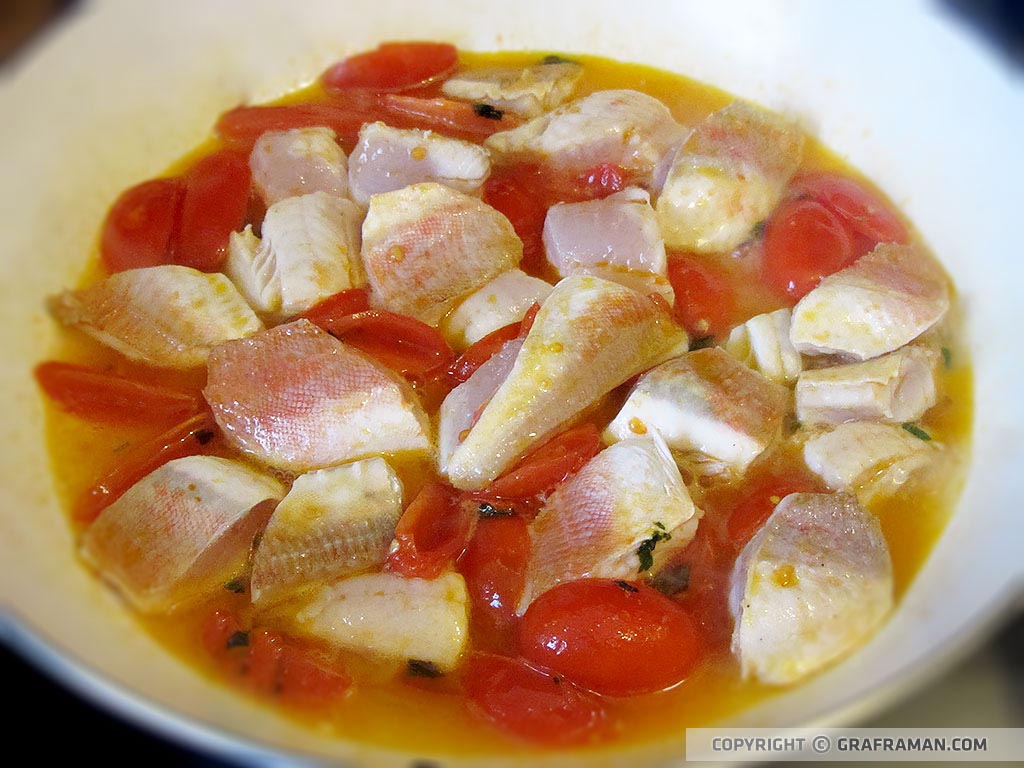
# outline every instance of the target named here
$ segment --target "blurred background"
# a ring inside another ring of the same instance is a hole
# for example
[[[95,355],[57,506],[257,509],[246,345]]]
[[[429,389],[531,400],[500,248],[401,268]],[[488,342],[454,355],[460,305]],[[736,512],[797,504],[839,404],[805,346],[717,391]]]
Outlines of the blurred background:
[[[1024,727],[1024,615],[1007,617],[997,633],[944,676],[863,726],[875,727],[940,728]],[[188,751],[111,718],[63,690],[12,653],[0,647],[0,666],[8,700],[7,732],[15,736],[11,746],[19,740],[17,734],[38,734],[40,724],[56,724],[62,735],[73,737],[73,742],[63,745],[81,758],[118,758],[127,755],[147,766],[202,766],[240,768],[232,764]],[[966,34],[982,36],[1008,65],[1024,78],[1024,0],[935,0],[936,4],[962,25]],[[51,27],[86,4],[86,0],[0,0],[0,77],[8,76],[20,58],[31,55],[33,44]],[[55,751],[42,743],[33,749],[40,758]]]

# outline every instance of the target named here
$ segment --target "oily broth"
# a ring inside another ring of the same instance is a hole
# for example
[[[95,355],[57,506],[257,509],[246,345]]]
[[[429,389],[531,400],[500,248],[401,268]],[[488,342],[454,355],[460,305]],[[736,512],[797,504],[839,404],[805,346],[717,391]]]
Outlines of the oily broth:
[[[358,657],[332,652],[348,669],[356,682],[356,693],[316,712],[291,709],[286,712],[320,731],[341,738],[403,750],[468,755],[498,752],[509,754],[538,750],[514,741],[471,718],[452,680],[409,678],[398,668],[371,664]],[[965,474],[972,410],[972,379],[967,353],[955,331],[959,320],[953,312],[937,332],[943,346],[951,351],[951,365],[941,369],[939,401],[920,424],[932,438],[946,447],[943,460],[896,495],[868,505],[879,518],[892,555],[897,600],[906,591],[947,521]],[[738,666],[724,642],[712,648],[690,678],[666,692],[608,701],[624,742],[663,740],[682,729],[717,722],[771,695],[773,688],[739,681]],[[91,425],[45,403],[46,431],[57,488],[66,508],[135,445],[162,433],[170,424],[130,428]],[[661,99],[683,125],[693,124],[733,100],[729,94],[683,77],[642,66],[578,55],[586,70],[575,95],[611,88],[634,88]],[[136,617],[142,627],[194,668],[220,681],[224,676],[201,645],[201,624],[214,608],[235,610],[245,623],[251,615],[248,594],[235,595],[226,590],[205,602],[165,617]],[[155,370],[128,361],[76,331],[63,331],[49,358],[78,362],[145,381],[199,390],[205,374]],[[752,259],[734,259],[727,262],[728,278],[741,298],[739,310],[747,316],[783,307],[779,298],[760,285]],[[837,170],[872,185],[813,138],[808,138],[801,170]],[[392,462],[402,480],[406,503],[435,475],[426,462],[398,458]],[[525,65],[538,61],[539,53],[484,54],[462,53],[459,59],[464,66]],[[723,527],[725,513],[714,495],[694,489],[696,500],[707,507],[702,526]],[[604,423],[611,419],[626,392],[617,390],[591,409],[587,418]],[[325,94],[317,84],[281,98],[280,103],[323,100]],[[96,247],[79,283],[87,285],[103,275]],[[213,139],[168,170],[175,174],[217,146]],[[203,452],[234,456],[218,438],[205,447]],[[770,460],[784,463],[800,459],[779,453]],[[77,532],[83,527],[69,513],[69,522]]]

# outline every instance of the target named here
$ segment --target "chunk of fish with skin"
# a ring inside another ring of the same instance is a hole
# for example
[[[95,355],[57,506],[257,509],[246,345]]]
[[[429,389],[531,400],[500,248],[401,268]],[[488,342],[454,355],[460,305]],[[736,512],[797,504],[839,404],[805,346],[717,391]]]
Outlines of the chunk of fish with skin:
[[[742,474],[779,434],[789,398],[786,389],[744,366],[719,348],[709,348],[688,353],[664,363],[645,374],[639,379],[605,433],[605,440],[620,440],[657,430],[672,450],[693,458],[701,474],[715,474],[726,471]]]
[[[829,428],[812,428],[797,434],[797,438],[803,441],[803,454],[807,466],[833,490],[854,490],[862,501],[866,502],[879,495],[892,494],[914,474],[932,463],[940,450],[940,445],[915,436],[899,425],[858,421],[839,424]]]
[[[796,349],[807,355],[838,354],[859,360],[866,360],[895,350],[914,340],[942,320],[950,306],[950,291],[948,282],[940,267],[929,255],[913,245],[881,244],[850,266],[828,277],[799,301],[793,311],[791,339]]]
[[[223,274],[203,272],[179,265],[162,265],[123,271],[110,276],[85,289],[68,291],[49,299],[50,313],[63,325],[75,328],[132,360],[163,368],[188,369],[204,365],[212,348],[223,342],[244,337],[262,330],[263,325],[230,281]]]
[[[467,194],[478,195],[490,172],[490,159],[483,147],[427,130],[394,128],[380,121],[366,124],[360,129],[358,141],[349,162],[349,182],[352,198],[365,207],[372,195],[395,191],[416,183],[435,182]]]
[[[435,326],[459,300],[504,272],[517,267],[522,257],[522,244],[507,218],[479,200],[438,184],[426,183],[371,197],[363,228],[362,256],[371,289],[370,298],[375,306],[410,316]]]
[[[256,311],[277,317],[290,317],[305,311],[321,300],[343,290],[361,287],[366,283],[360,260],[360,237],[361,211],[351,201],[320,192],[283,199],[268,208],[261,227],[262,240],[254,235],[250,225],[241,233],[232,233],[224,271]]]
[[[686,546],[694,536],[702,513],[694,506],[668,448],[655,432],[648,436],[627,439],[608,447],[592,459],[575,475],[557,488],[529,527],[531,546],[524,591],[518,610],[521,614],[537,596],[560,583],[585,578],[633,579],[657,573],[671,555]],[[652,564],[645,569],[639,553],[642,543],[653,540],[651,552]]]
[[[848,494],[792,494],[782,499],[762,528],[739,555],[732,576],[730,606],[735,622],[731,648],[740,660],[742,676],[779,686],[793,683],[840,659],[867,641],[893,607],[893,578],[890,554],[877,519]]]
[[[752,369],[760,373],[770,380],[782,384],[792,384],[797,380],[803,367],[801,355],[797,352],[790,339],[791,311],[785,308],[755,316],[732,329],[724,347],[728,353]]]
[[[207,385],[203,392],[228,443],[266,465],[291,471],[305,471],[372,456],[407,451],[431,450],[430,425],[415,394],[403,379],[367,355],[340,342],[304,318],[247,338],[219,346],[210,354]]]
[[[685,130],[674,120],[666,105],[649,95],[632,90],[607,90],[595,92],[538,117],[514,129],[493,134],[483,144],[499,161],[528,160],[544,162],[559,170],[580,173],[602,163],[617,165],[629,171],[631,176],[649,181],[655,167],[669,148],[685,134]]]
[[[313,586],[320,582],[353,574],[383,565],[402,509],[402,483],[385,459],[378,457],[311,472],[299,476],[268,522],[254,555],[251,582],[253,604],[266,605],[287,597],[297,590]]]
[[[572,62],[551,63],[522,67],[492,67],[472,69],[459,72],[443,83],[442,92],[450,98],[486,104],[525,118],[534,118],[558,106],[569,97],[583,73],[583,66]]]
[[[863,362],[805,371],[800,377],[795,390],[797,417],[801,423],[810,424],[852,421],[881,421],[889,423],[914,422],[935,404],[937,396],[935,380],[938,354],[933,350],[918,346],[907,346],[886,355]]]
[[[103,511],[82,537],[82,555],[138,610],[145,613],[162,612],[206,596],[230,578],[245,564],[252,542],[285,492],[283,486],[276,480],[235,461],[209,456],[190,456],[168,462],[140,480]]]
[[[279,131],[268,131],[258,138],[250,155],[249,160],[253,183],[266,205],[270,206],[286,198],[320,192],[324,192],[336,197],[345,197],[348,193],[348,169],[345,154],[337,142],[334,131],[326,127],[308,127]]]
[[[442,325],[446,339],[457,350],[465,349],[493,331],[522,320],[528,310],[535,304],[542,304],[554,288],[550,284],[516,269],[503,273],[467,297],[447,316]]]
[[[803,150],[803,134],[797,127],[779,115],[741,101],[736,101],[710,116],[695,128],[678,150],[659,195],[656,207],[659,222],[666,244],[670,247],[706,253],[731,251],[748,237],[754,226],[765,219],[776,207],[787,183],[800,164]]]
[[[468,594],[462,575],[450,571],[433,580],[405,577],[389,571],[350,577],[320,589],[296,615],[296,627],[301,633],[340,648],[399,663],[412,659],[433,663],[443,672],[453,670],[465,649],[468,639]]]
[[[560,281],[540,309],[510,372],[483,409],[467,434],[452,451],[441,451],[441,471],[455,487],[466,490],[481,489],[586,407],[634,375],[682,352],[688,341],[686,333],[676,325],[659,302],[617,283],[586,276],[572,276]],[[442,416],[441,431],[447,429]]]

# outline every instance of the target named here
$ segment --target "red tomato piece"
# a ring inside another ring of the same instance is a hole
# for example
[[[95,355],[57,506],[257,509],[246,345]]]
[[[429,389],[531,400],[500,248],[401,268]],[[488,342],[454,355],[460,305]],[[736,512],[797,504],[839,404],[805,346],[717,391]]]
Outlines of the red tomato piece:
[[[435,578],[452,562],[462,555],[472,536],[478,515],[471,505],[462,503],[456,491],[440,483],[432,483],[425,486],[404,511],[395,528],[395,541],[398,547],[389,553],[386,563],[387,569],[409,577]]]
[[[37,381],[48,397],[70,413],[88,420],[113,423],[146,423],[184,417],[198,411],[202,404],[199,397],[161,386],[146,384],[74,364],[50,360],[37,366],[34,373]]]
[[[472,713],[509,734],[532,743],[564,746],[600,740],[608,732],[608,715],[600,698],[579,688],[560,675],[537,669],[521,660],[485,654],[476,654],[470,659],[465,673],[464,684]]]
[[[215,127],[216,133],[234,148],[248,151],[264,132],[319,126],[326,126],[335,131],[341,143],[349,148],[354,145],[360,126],[381,118],[381,111],[376,97],[366,97],[338,103],[329,103],[238,107],[222,114]]]
[[[628,172],[620,166],[608,163],[602,163],[580,174],[577,181],[580,196],[590,199],[600,199],[624,189],[628,186]]]
[[[791,188],[797,192],[808,195],[840,217],[851,231],[868,239],[872,248],[879,243],[906,243],[909,238],[907,228],[891,208],[877,196],[853,179],[834,173],[821,172],[800,176],[792,182]]]
[[[690,674],[701,655],[703,643],[689,614],[675,602],[644,584],[604,579],[584,579],[560,584],[542,594],[530,604],[520,623],[519,648],[524,659],[564,675],[582,687],[607,695],[626,696],[662,690],[678,683]]]
[[[736,301],[728,280],[713,264],[709,258],[691,254],[672,254],[668,260],[668,276],[675,295],[673,317],[695,339],[719,336],[731,327]]]
[[[343,318],[356,313],[366,311],[370,309],[368,293],[365,289],[360,288],[341,291],[320,301],[301,316],[326,330],[333,323],[338,322]]]
[[[740,550],[762,526],[781,499],[792,493],[815,492],[818,488],[817,484],[809,478],[791,474],[783,476],[767,474],[746,483],[737,502],[729,516],[726,525],[726,530],[730,541]]]
[[[516,499],[525,499],[547,492],[579,470],[604,447],[597,427],[590,423],[584,423],[551,439],[528,455],[514,468],[494,481],[483,493],[488,497]]]
[[[473,374],[508,342],[517,338],[520,334],[521,322],[516,322],[495,330],[481,338],[462,353],[448,369],[450,375],[456,382],[461,383],[467,381]]]
[[[100,246],[102,259],[108,271],[114,273],[129,269],[155,266],[169,263],[170,257],[171,239],[179,213],[185,186],[183,180],[176,178],[163,178],[147,181],[130,188],[121,194],[109,211],[103,225]]]
[[[208,654],[215,659],[219,659],[225,655],[228,650],[228,642],[231,637],[242,631],[242,626],[237,615],[230,611],[222,610],[215,610],[203,625],[201,639],[204,647]]]
[[[688,586],[684,593],[675,598],[694,620],[707,647],[723,648],[728,646],[733,627],[733,621],[729,611],[728,595],[731,571],[736,560],[736,551],[731,542],[723,540],[712,520],[702,522],[693,541],[687,546],[678,564],[689,569]]]
[[[399,118],[404,127],[412,127],[439,130],[449,134],[453,133],[468,139],[481,139],[497,132],[511,129],[520,125],[520,120],[507,112],[498,120],[480,116],[471,103],[451,100],[442,97],[426,98],[395,94],[386,94],[382,99],[382,107],[385,113]]]
[[[543,192],[543,178],[541,168],[527,163],[495,169],[485,183],[483,190],[483,201],[499,211],[508,218],[518,236],[523,243],[524,252],[520,267],[527,271],[536,272],[545,268],[547,264],[543,243],[543,227],[549,203]]]
[[[457,51],[454,45],[446,43],[416,42],[393,42],[380,44],[377,49],[352,56],[330,67],[321,77],[325,87],[332,90],[354,89],[401,90],[412,88],[442,79],[453,72],[457,63]]]
[[[200,159],[185,175],[186,184],[178,230],[173,245],[173,258],[176,263],[204,271],[214,271],[220,268],[226,258],[229,235],[243,227],[248,209],[251,181],[247,156],[236,152],[224,150]]]
[[[766,283],[795,303],[820,283],[823,278],[840,270],[852,263],[856,257],[850,237],[842,221],[821,203],[810,199],[793,199],[781,205],[768,221],[764,234],[762,276]]]
[[[347,671],[335,664],[328,666],[319,663],[311,652],[286,642],[280,656],[276,682],[276,690],[283,699],[294,705],[302,707],[317,707],[336,700],[349,692],[353,682]]]
[[[84,493],[74,506],[73,515],[76,520],[87,522],[94,520],[100,513],[143,477],[171,460],[195,454],[216,435],[216,423],[208,410],[194,416],[151,440],[138,445],[128,456],[123,458],[101,479]]]

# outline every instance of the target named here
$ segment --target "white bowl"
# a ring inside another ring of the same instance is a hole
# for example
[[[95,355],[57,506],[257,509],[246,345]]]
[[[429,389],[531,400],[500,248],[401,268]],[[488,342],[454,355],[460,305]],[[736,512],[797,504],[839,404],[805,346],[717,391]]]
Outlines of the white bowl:
[[[955,278],[965,308],[976,373],[976,410],[972,467],[955,517],[888,625],[860,654],[740,720],[767,725],[850,722],[871,712],[957,653],[1022,592],[1024,412],[1020,364],[1024,269],[1020,253],[1023,102],[1020,83],[969,34],[928,4],[916,2],[655,2],[519,0],[515,3],[318,0],[304,3],[221,0],[216,3],[91,3],[36,47],[0,85],[2,167],[0,252],[4,273],[0,319],[4,364],[0,370],[0,393],[6,406],[0,454],[0,566],[4,637],[84,696],[182,742],[242,759],[269,761],[283,754],[406,766],[409,756],[326,739],[199,677],[141,633],[120,603],[77,564],[67,524],[55,498],[31,366],[46,355],[55,332],[42,310],[43,297],[69,284],[79,272],[106,209],[121,188],[154,175],[203,139],[218,113],[240,102],[265,100],[308,81],[339,57],[386,39],[446,39],[468,49],[516,48],[597,53],[674,70],[803,117],[809,128],[885,189],[911,217]],[[650,750],[611,750],[601,761],[609,764],[670,755],[664,744]]]

